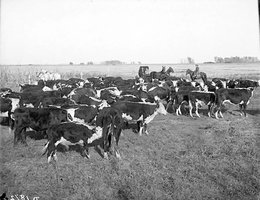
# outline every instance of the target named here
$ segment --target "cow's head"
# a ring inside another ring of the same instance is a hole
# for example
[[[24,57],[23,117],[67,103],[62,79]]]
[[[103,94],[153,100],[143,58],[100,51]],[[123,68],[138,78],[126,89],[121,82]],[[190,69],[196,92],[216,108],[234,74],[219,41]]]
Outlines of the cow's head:
[[[102,100],[102,102],[98,105],[98,109],[101,110],[106,107],[110,107],[110,106],[107,102],[106,100]]]
[[[157,111],[156,109],[157,113],[165,115],[167,114],[167,112],[163,104],[161,103],[163,102],[157,101],[156,100],[157,106]]]

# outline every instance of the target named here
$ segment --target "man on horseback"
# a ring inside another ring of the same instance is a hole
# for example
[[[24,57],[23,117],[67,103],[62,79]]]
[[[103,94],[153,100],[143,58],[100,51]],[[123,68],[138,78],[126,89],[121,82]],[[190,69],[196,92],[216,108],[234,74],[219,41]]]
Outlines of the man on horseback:
[[[196,67],[194,72],[195,78],[199,75],[200,71],[199,73],[199,68],[198,64],[195,64],[195,68]]]
[[[162,67],[161,73],[164,74],[166,73],[166,68],[167,67],[163,66]]]

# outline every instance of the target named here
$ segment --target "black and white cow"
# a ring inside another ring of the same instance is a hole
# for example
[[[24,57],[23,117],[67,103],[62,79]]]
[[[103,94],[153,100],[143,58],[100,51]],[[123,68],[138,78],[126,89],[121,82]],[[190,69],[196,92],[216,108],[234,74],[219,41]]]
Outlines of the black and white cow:
[[[68,150],[70,146],[78,145],[80,148],[81,155],[84,157],[90,158],[88,147],[94,143],[98,140],[102,140],[102,129],[101,127],[97,127],[89,126],[85,124],[76,123],[72,122],[63,122],[65,123],[55,124],[49,127],[47,131],[48,138],[47,142],[42,151],[43,155],[47,152],[48,164],[53,158],[56,162],[57,158],[56,153],[58,145],[60,144],[66,147],[67,151]]]
[[[8,125],[10,125],[11,114],[12,106],[12,101],[10,99],[6,98],[4,98],[0,97],[0,113],[1,123],[5,117],[8,121]]]
[[[181,108],[184,103],[188,104],[189,102],[189,93],[192,91],[197,91],[201,89],[199,87],[187,86],[182,86],[180,87],[172,88],[171,93],[171,101],[173,102],[175,109],[176,114],[177,116],[182,115]]]
[[[147,128],[147,124],[151,122],[158,113],[165,115],[168,113],[165,109],[165,108],[161,102],[152,103],[136,102],[118,101],[111,105],[111,106],[117,109],[122,112],[122,118],[128,122],[137,122],[138,127],[139,131],[139,136],[140,134],[141,136],[144,131],[147,135],[148,133]]]
[[[14,124],[15,131],[14,132],[14,145],[16,145],[19,140],[23,143],[27,144],[26,143],[26,128],[30,128],[38,132],[39,131],[46,131],[47,129],[50,125],[68,121],[67,120],[67,111],[59,108],[52,107],[46,108],[29,108],[23,107],[25,108],[17,108],[14,112],[13,116],[15,121]]]
[[[194,91],[190,91],[188,97],[189,95],[189,112],[191,117],[193,117],[192,113],[192,109],[194,105],[195,107],[195,113],[199,118],[200,116],[198,112],[198,106],[204,104],[208,106],[208,116],[211,117],[212,110],[214,105],[215,105],[216,100],[216,96],[214,92],[195,91]]]
[[[221,113],[221,108],[225,102],[228,102],[236,105],[239,104],[241,116],[244,114],[246,117],[246,111],[245,113],[246,108],[249,103],[250,99],[253,95],[253,88],[243,88],[227,89],[223,88],[216,91],[216,95],[217,99],[216,104],[217,105],[215,115],[216,119],[218,119],[218,113],[223,119],[222,111]]]
[[[7,119],[8,124],[10,128],[9,131],[10,134],[11,132],[12,128],[13,130],[14,121],[13,114],[15,109],[19,107],[20,107],[20,99],[18,98],[14,98],[0,97],[0,117],[3,118]]]

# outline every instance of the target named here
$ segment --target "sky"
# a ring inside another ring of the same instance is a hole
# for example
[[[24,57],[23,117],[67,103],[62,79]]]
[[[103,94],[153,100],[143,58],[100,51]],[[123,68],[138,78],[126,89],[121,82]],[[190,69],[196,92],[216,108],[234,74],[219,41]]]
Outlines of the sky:
[[[213,61],[214,56],[228,57],[233,56],[260,56],[258,5],[257,0],[75,0],[1,0],[0,47],[0,64],[62,64],[71,62],[76,63],[86,63],[90,61],[97,63],[108,60],[118,60],[126,62],[139,61],[143,63],[177,63],[188,56],[193,58],[196,62]]]

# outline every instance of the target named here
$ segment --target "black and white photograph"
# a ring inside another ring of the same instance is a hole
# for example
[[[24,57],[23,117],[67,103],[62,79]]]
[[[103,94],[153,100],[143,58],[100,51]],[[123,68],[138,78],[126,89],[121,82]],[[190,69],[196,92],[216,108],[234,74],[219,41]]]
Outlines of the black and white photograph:
[[[0,192],[0,200],[192,200],[260,200],[260,27],[259,0],[0,0]]]

